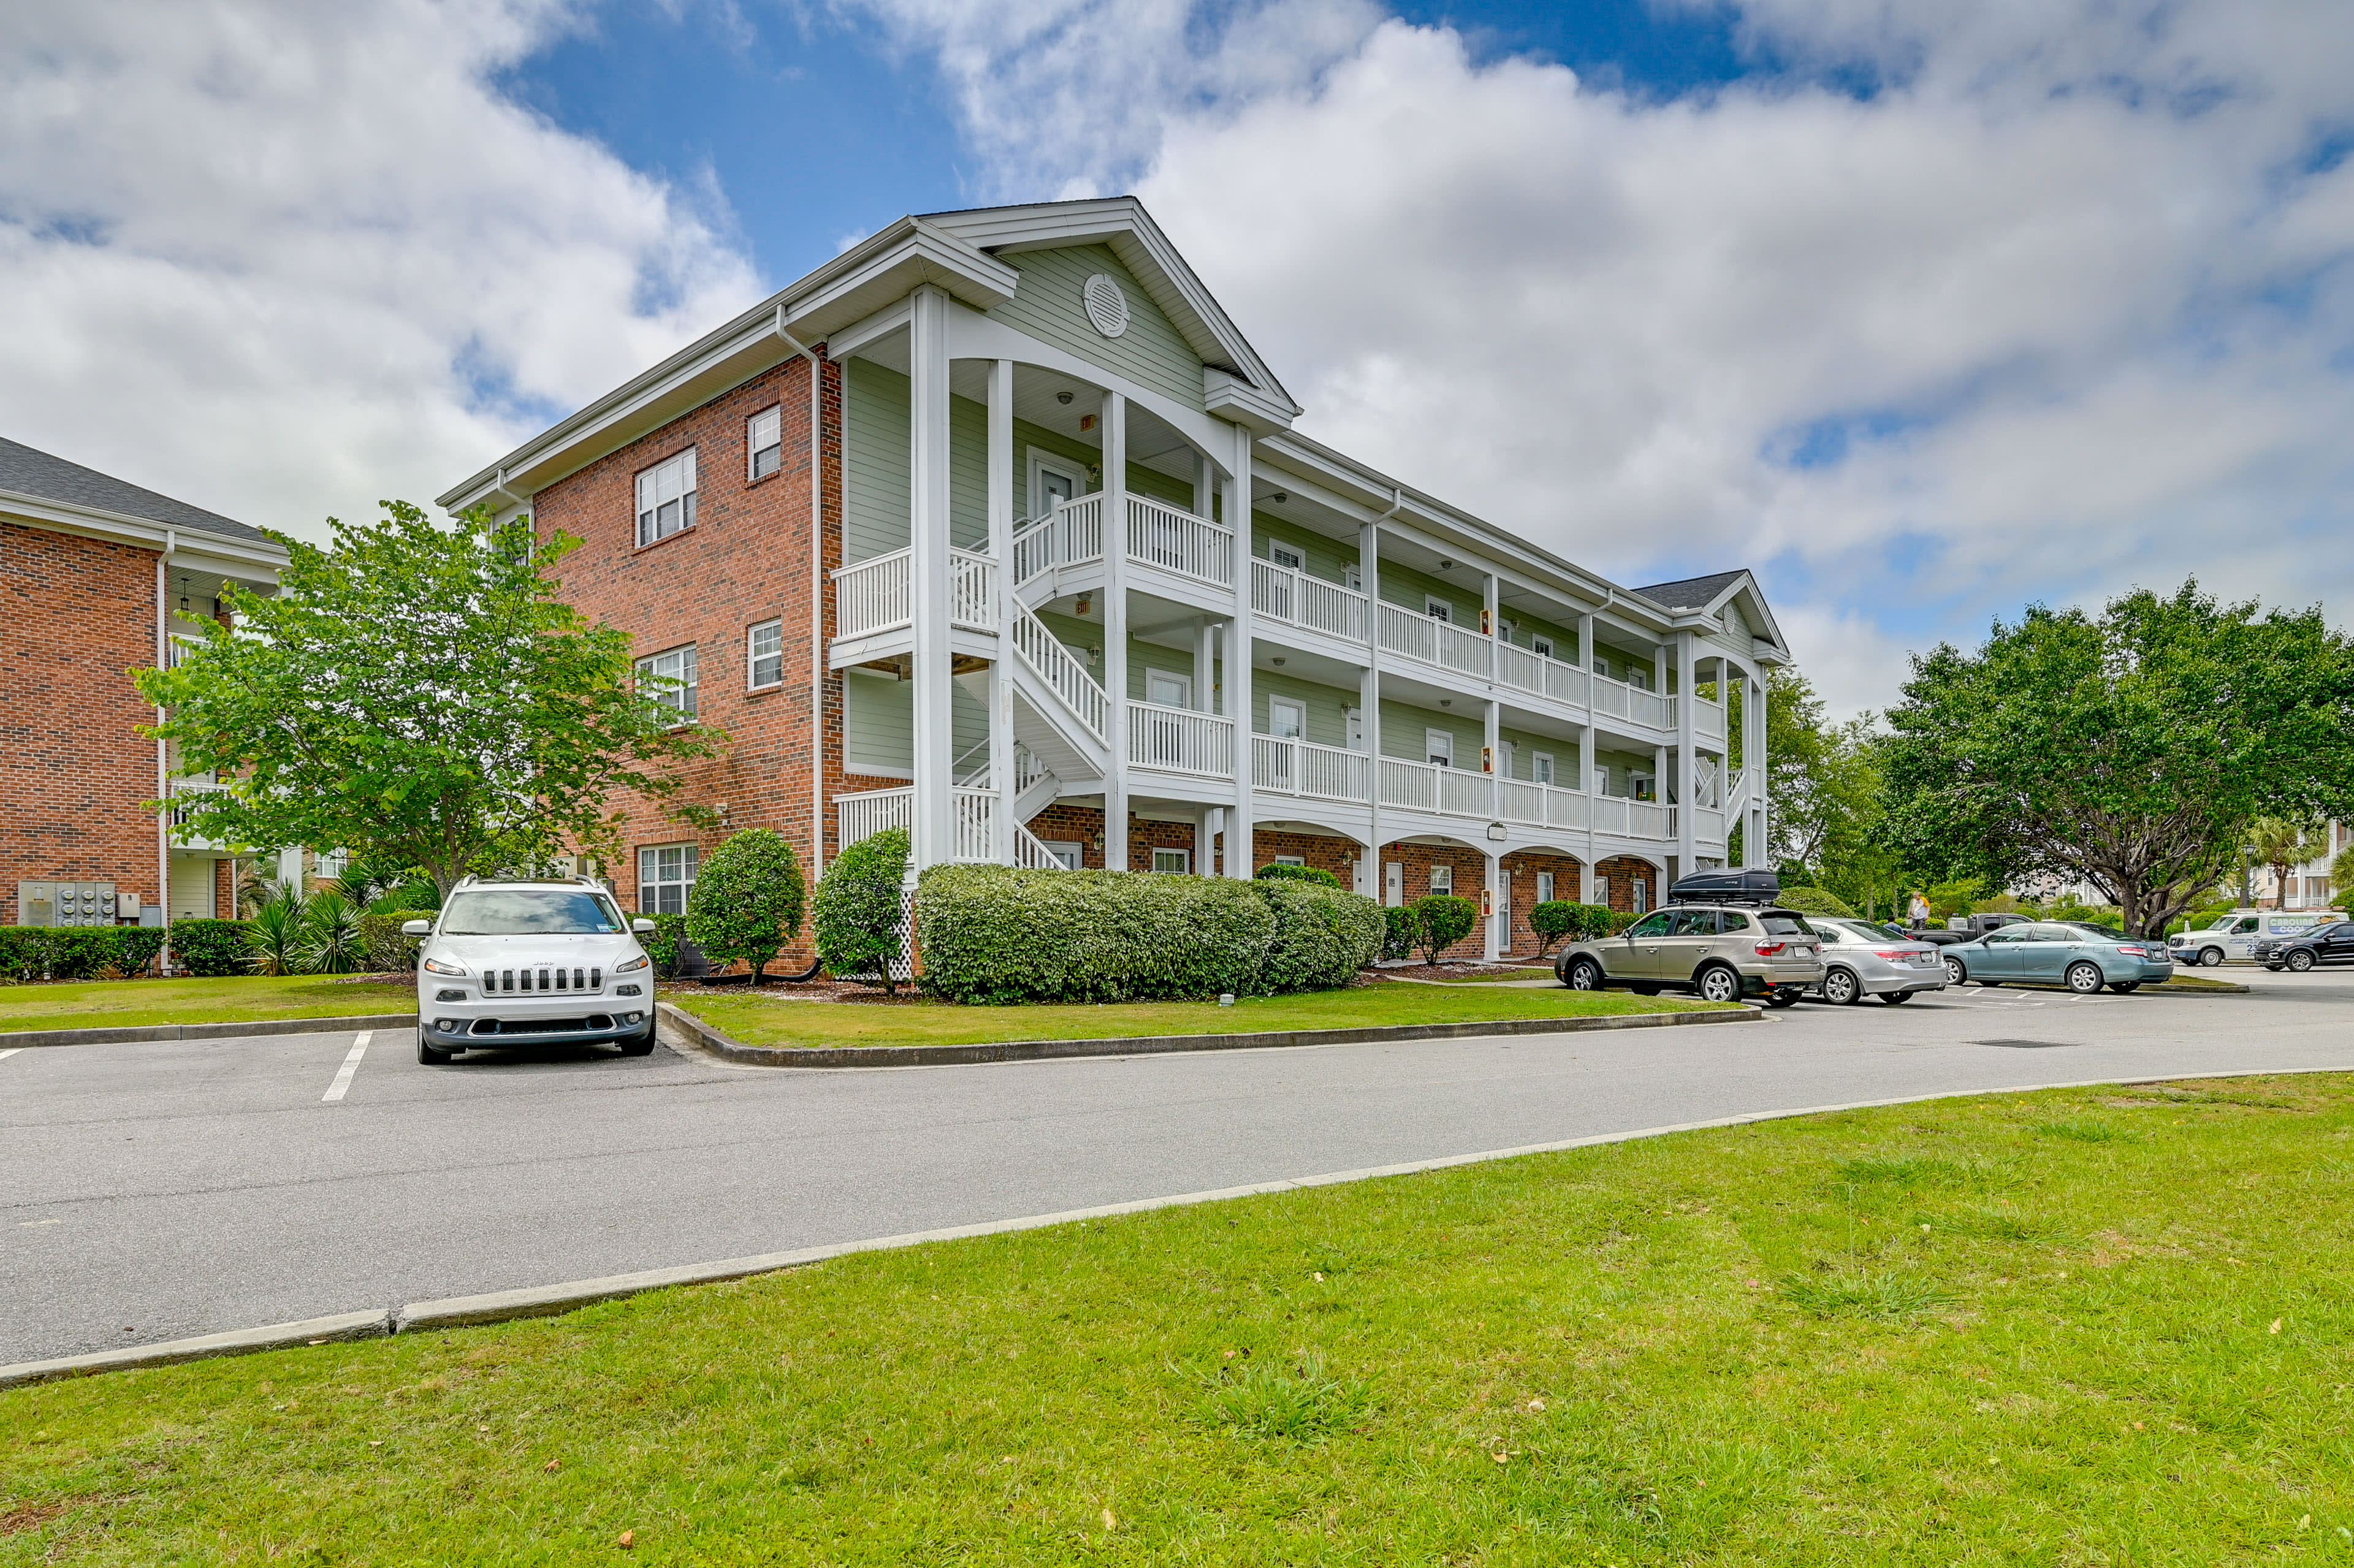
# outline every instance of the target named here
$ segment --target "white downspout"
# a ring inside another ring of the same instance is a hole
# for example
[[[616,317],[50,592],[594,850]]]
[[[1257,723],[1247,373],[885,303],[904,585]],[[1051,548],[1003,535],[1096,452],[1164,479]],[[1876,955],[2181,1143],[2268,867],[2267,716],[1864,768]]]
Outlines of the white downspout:
[[[822,364],[816,354],[787,331],[782,302],[776,307],[773,327],[775,334],[810,365],[810,406],[808,424],[811,504],[810,536],[811,627],[811,815],[812,831],[810,879],[813,885],[824,868],[824,779],[823,688],[826,649],[823,628],[824,574],[822,569]]]
[[[158,885],[163,940],[158,956],[158,974],[168,976],[172,966],[169,863],[169,805],[167,742],[159,735],[156,741],[157,800],[164,804],[157,816]],[[158,671],[168,668],[167,594],[168,566],[176,550],[176,530],[166,528],[164,550],[159,555],[155,569],[155,659]],[[159,705],[155,711],[158,728],[165,722],[165,710]]]

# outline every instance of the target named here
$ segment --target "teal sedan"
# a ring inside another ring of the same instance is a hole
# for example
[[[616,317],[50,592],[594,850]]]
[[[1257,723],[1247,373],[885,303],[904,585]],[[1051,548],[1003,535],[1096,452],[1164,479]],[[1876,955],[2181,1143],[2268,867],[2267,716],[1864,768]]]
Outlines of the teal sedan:
[[[2077,994],[2093,995],[2105,988],[2121,994],[2129,993],[2145,982],[2168,980],[2174,968],[2164,942],[2132,938],[2082,926],[2055,923],[2021,924],[2002,927],[1976,940],[1946,946],[1940,950],[1950,986],[1972,982],[1990,987],[2009,982],[2062,984]]]

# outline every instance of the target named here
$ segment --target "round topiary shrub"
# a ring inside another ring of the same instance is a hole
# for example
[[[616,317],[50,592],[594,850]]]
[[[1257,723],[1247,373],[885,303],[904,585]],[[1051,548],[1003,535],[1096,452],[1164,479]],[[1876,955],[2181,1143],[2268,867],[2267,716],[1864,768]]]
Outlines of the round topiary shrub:
[[[1424,953],[1426,963],[1436,964],[1439,952],[1468,937],[1479,920],[1479,905],[1469,899],[1450,895],[1430,895],[1416,901],[1414,907],[1420,919],[1421,931],[1416,944]]]
[[[771,830],[756,827],[735,833],[700,864],[686,912],[687,935],[716,967],[743,962],[751,969],[754,986],[759,984],[765,966],[800,933],[806,900],[804,880],[791,844]]]
[[[1346,985],[1353,975],[1379,954],[1388,927],[1383,909],[1374,900],[1334,887],[1279,877],[1258,885],[1258,892],[1267,904],[1273,923],[1256,990],[1268,993],[1331,989]]]
[[[894,827],[847,846],[821,878],[813,910],[819,959],[827,971],[841,978],[877,976],[888,991],[896,985],[892,966],[905,959],[901,949],[902,885],[910,853],[908,831]]]

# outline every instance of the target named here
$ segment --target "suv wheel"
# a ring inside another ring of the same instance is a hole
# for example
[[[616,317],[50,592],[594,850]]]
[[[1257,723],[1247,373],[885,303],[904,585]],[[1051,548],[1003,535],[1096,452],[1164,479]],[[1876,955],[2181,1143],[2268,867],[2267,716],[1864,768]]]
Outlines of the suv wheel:
[[[2292,972],[2303,973],[2311,970],[2316,961],[2313,954],[2309,949],[2295,948],[2288,953],[2285,959],[2287,967]]]
[[[2089,961],[2081,961],[2069,966],[2064,974],[2065,983],[2070,991],[2080,995],[2091,995],[2098,993],[2106,982],[2099,966]]]
[[[656,1042],[656,1026],[651,1020],[641,1035],[622,1037],[615,1042],[624,1056],[644,1056],[652,1054]]]
[[[420,1026],[417,1043],[417,1059],[420,1065],[447,1065],[456,1053],[435,1048],[429,1044]]]
[[[1833,968],[1826,975],[1821,984],[1822,993],[1827,1001],[1840,1005],[1851,1005],[1861,1002],[1864,993],[1861,981],[1853,972],[1842,968]]]
[[[1605,989],[1603,971],[1599,964],[1590,958],[1579,958],[1569,965],[1563,981],[1568,988],[1580,991],[1597,991]]]
[[[1695,989],[1702,999],[1715,1002],[1727,1002],[1739,999],[1742,988],[1740,977],[1736,971],[1721,964],[1712,964],[1702,969],[1695,980]]]

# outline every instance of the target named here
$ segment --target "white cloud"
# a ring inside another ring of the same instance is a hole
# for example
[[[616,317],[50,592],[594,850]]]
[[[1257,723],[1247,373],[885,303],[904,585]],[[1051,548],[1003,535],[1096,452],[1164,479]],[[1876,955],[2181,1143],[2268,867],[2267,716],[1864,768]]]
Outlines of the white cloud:
[[[750,268],[702,216],[709,203],[683,196],[500,98],[487,79],[572,22],[556,0],[384,0],[322,7],[294,0],[18,0],[0,12],[0,427],[14,438],[257,524],[316,532],[324,514],[367,515],[381,494],[426,501],[464,472],[742,306],[759,288]]]
[[[1092,6],[1049,6],[1066,52],[1023,58],[1023,26],[933,17],[978,140],[1013,176],[1071,175],[1043,151],[1069,140],[1073,108],[1118,93],[1117,130],[1080,173],[1098,181],[1151,146],[1138,190],[1304,403],[1314,433],[1624,579],[1758,564],[1839,706],[1884,705],[1903,671],[1895,649],[1980,634],[1988,613],[2175,581],[2193,568],[2221,587],[2301,604],[2354,585],[2354,565],[2292,525],[2339,533],[2349,521],[2344,431],[2354,419],[2354,160],[2324,169],[2319,139],[2354,122],[2354,9],[2287,1],[1746,0],[1741,26],[1779,58],[1882,74],[1866,98],[1785,76],[1664,102],[1585,88],[1568,69],[1515,58],[1474,61],[1455,32],[1390,21],[1363,32],[1356,6],[1267,8],[1299,44],[1276,58],[1288,70],[1221,89],[1214,25],[1160,7],[1132,37],[1098,26],[1071,44]]]

